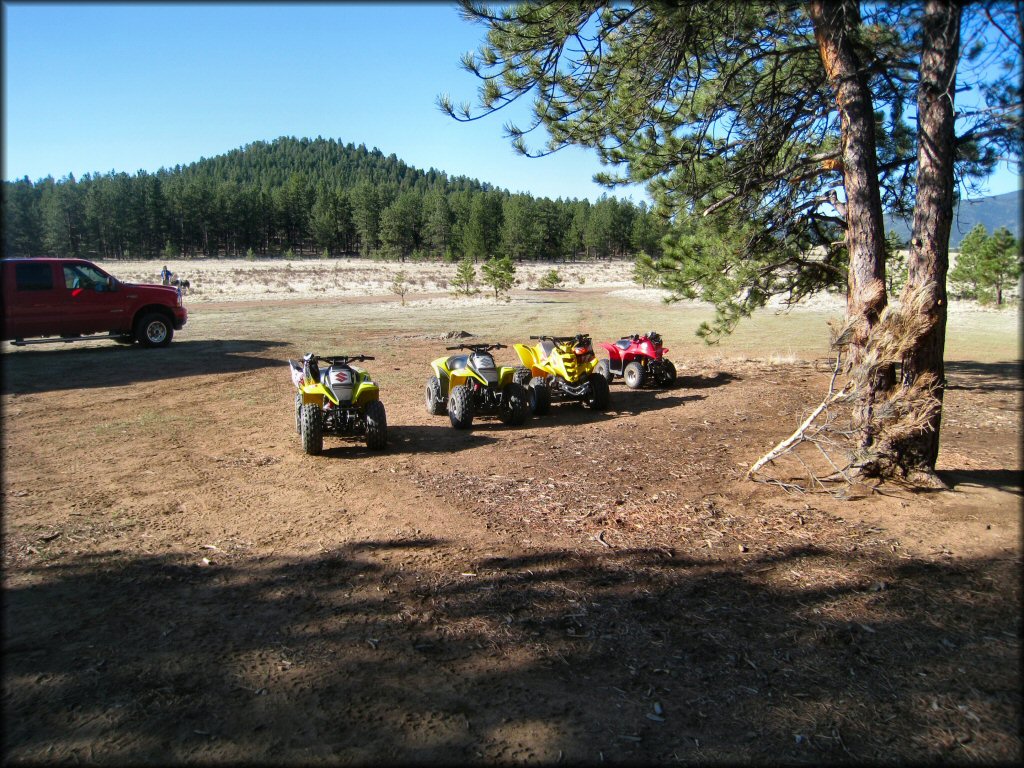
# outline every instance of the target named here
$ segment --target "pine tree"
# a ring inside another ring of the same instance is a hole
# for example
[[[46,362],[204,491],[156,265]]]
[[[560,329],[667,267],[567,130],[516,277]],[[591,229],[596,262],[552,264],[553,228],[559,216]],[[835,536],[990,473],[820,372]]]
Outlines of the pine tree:
[[[494,290],[495,301],[498,301],[502,296],[506,296],[517,281],[515,276],[516,270],[515,264],[510,256],[499,258],[493,258],[486,261],[483,265],[483,282]]]
[[[460,261],[456,271],[455,277],[450,281],[455,296],[463,295],[469,296],[478,292],[475,287],[476,281],[476,271],[472,257],[467,255]]]

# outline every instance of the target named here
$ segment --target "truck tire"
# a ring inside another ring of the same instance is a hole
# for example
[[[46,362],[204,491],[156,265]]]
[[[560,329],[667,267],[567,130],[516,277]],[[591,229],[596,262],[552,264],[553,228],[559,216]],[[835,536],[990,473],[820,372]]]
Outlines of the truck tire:
[[[425,405],[427,413],[431,415],[439,415],[446,412],[446,406],[441,394],[440,382],[436,376],[431,376],[427,381],[425,387]]]
[[[623,377],[626,384],[630,389],[640,389],[643,385],[645,376],[643,368],[638,362],[634,361],[629,363],[624,370]]]
[[[589,389],[589,393],[583,402],[590,408],[599,411],[604,411],[608,407],[610,399],[610,392],[608,384],[604,377],[597,373],[593,373],[588,376]]]
[[[515,382],[511,382],[503,388],[500,411],[500,418],[505,424],[515,426],[523,424],[529,414],[530,409],[528,393],[523,386]]]
[[[387,444],[387,427],[385,407],[381,401],[373,400],[366,407],[364,415],[366,446],[372,450],[383,450]]]
[[[457,429],[469,429],[473,423],[474,412],[471,391],[464,385],[460,385],[451,390],[448,401],[448,412],[452,426]]]
[[[158,312],[148,312],[139,318],[135,327],[135,337],[142,346],[152,348],[165,347],[170,344],[175,330],[165,314]]]
[[[323,447],[323,438],[321,408],[315,404],[307,404],[302,406],[301,413],[301,436],[303,449],[309,455],[320,455]]]

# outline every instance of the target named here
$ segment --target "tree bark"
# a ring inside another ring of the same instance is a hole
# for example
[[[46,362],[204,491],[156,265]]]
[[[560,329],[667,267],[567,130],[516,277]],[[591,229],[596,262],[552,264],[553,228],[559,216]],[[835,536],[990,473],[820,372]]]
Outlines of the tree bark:
[[[931,300],[926,307],[930,328],[902,365],[902,384],[909,387],[923,373],[934,373],[939,384],[936,394],[941,403],[944,390],[944,347],[947,312],[946,278],[949,264],[948,248],[953,212],[954,193],[955,121],[954,103],[956,72],[959,56],[962,7],[958,0],[925,0],[923,17],[918,102],[918,161],[917,194],[908,262],[908,279],[903,295],[923,285],[931,285]],[[907,474],[920,473],[933,477],[938,453],[941,407],[930,421],[929,430],[896,446],[898,464]]]
[[[873,102],[866,75],[855,46],[854,35],[861,23],[858,0],[810,0],[809,10],[820,54],[826,73],[835,92],[841,123],[841,157],[846,203],[846,241],[849,258],[846,317],[855,322],[849,360],[856,365],[859,361],[869,332],[886,306],[884,228],[878,174]],[[894,372],[890,366],[880,372],[871,383],[868,393],[855,411],[855,420],[861,431],[860,446],[865,449],[873,443],[871,425],[873,405],[879,394],[890,389],[894,381]]]

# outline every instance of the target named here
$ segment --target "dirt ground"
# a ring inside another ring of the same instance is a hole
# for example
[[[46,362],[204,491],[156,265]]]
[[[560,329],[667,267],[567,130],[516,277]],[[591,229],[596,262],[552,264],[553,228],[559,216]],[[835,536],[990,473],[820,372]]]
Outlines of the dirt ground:
[[[360,441],[327,437],[322,457],[303,455],[295,431],[286,358],[300,356],[315,329],[289,318],[264,333],[223,331],[256,326],[278,309],[250,301],[194,304],[189,324],[164,351],[98,343],[3,349],[3,744],[7,763],[551,763],[1020,761],[1021,757],[1021,380],[1019,359],[950,362],[940,469],[953,491],[916,492],[890,484],[845,500],[746,481],[745,471],[821,398],[828,376],[810,360],[675,358],[681,376],[672,389],[630,391],[617,379],[607,414],[565,401],[518,429],[481,417],[468,433],[423,410],[422,381],[447,342],[425,325],[351,327],[344,351],[377,354],[367,367],[380,383],[391,435],[385,453],[368,452]],[[512,322],[496,340],[511,344],[530,331]],[[377,297],[391,317],[399,306],[395,297]]]

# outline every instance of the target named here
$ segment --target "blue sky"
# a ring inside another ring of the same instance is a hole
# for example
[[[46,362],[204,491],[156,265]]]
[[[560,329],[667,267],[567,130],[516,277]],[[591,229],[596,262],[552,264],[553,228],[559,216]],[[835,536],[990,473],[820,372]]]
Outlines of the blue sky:
[[[393,153],[410,165],[464,175],[536,196],[595,199],[607,191],[591,180],[601,166],[593,152],[572,147],[540,160],[517,156],[503,137],[504,113],[472,123],[458,123],[436,108],[437,95],[447,92],[457,102],[475,99],[477,80],[458,66],[460,55],[480,44],[484,29],[462,20],[454,7],[446,3],[396,4],[110,4],[4,3],[4,93],[3,178],[80,176],[88,172],[155,170],[218,155],[252,142],[285,136],[333,138]],[[996,195],[1019,188],[1017,175],[1002,165],[985,192]],[[647,197],[640,188],[611,192],[638,202]],[[516,122],[528,122],[521,109]]]

